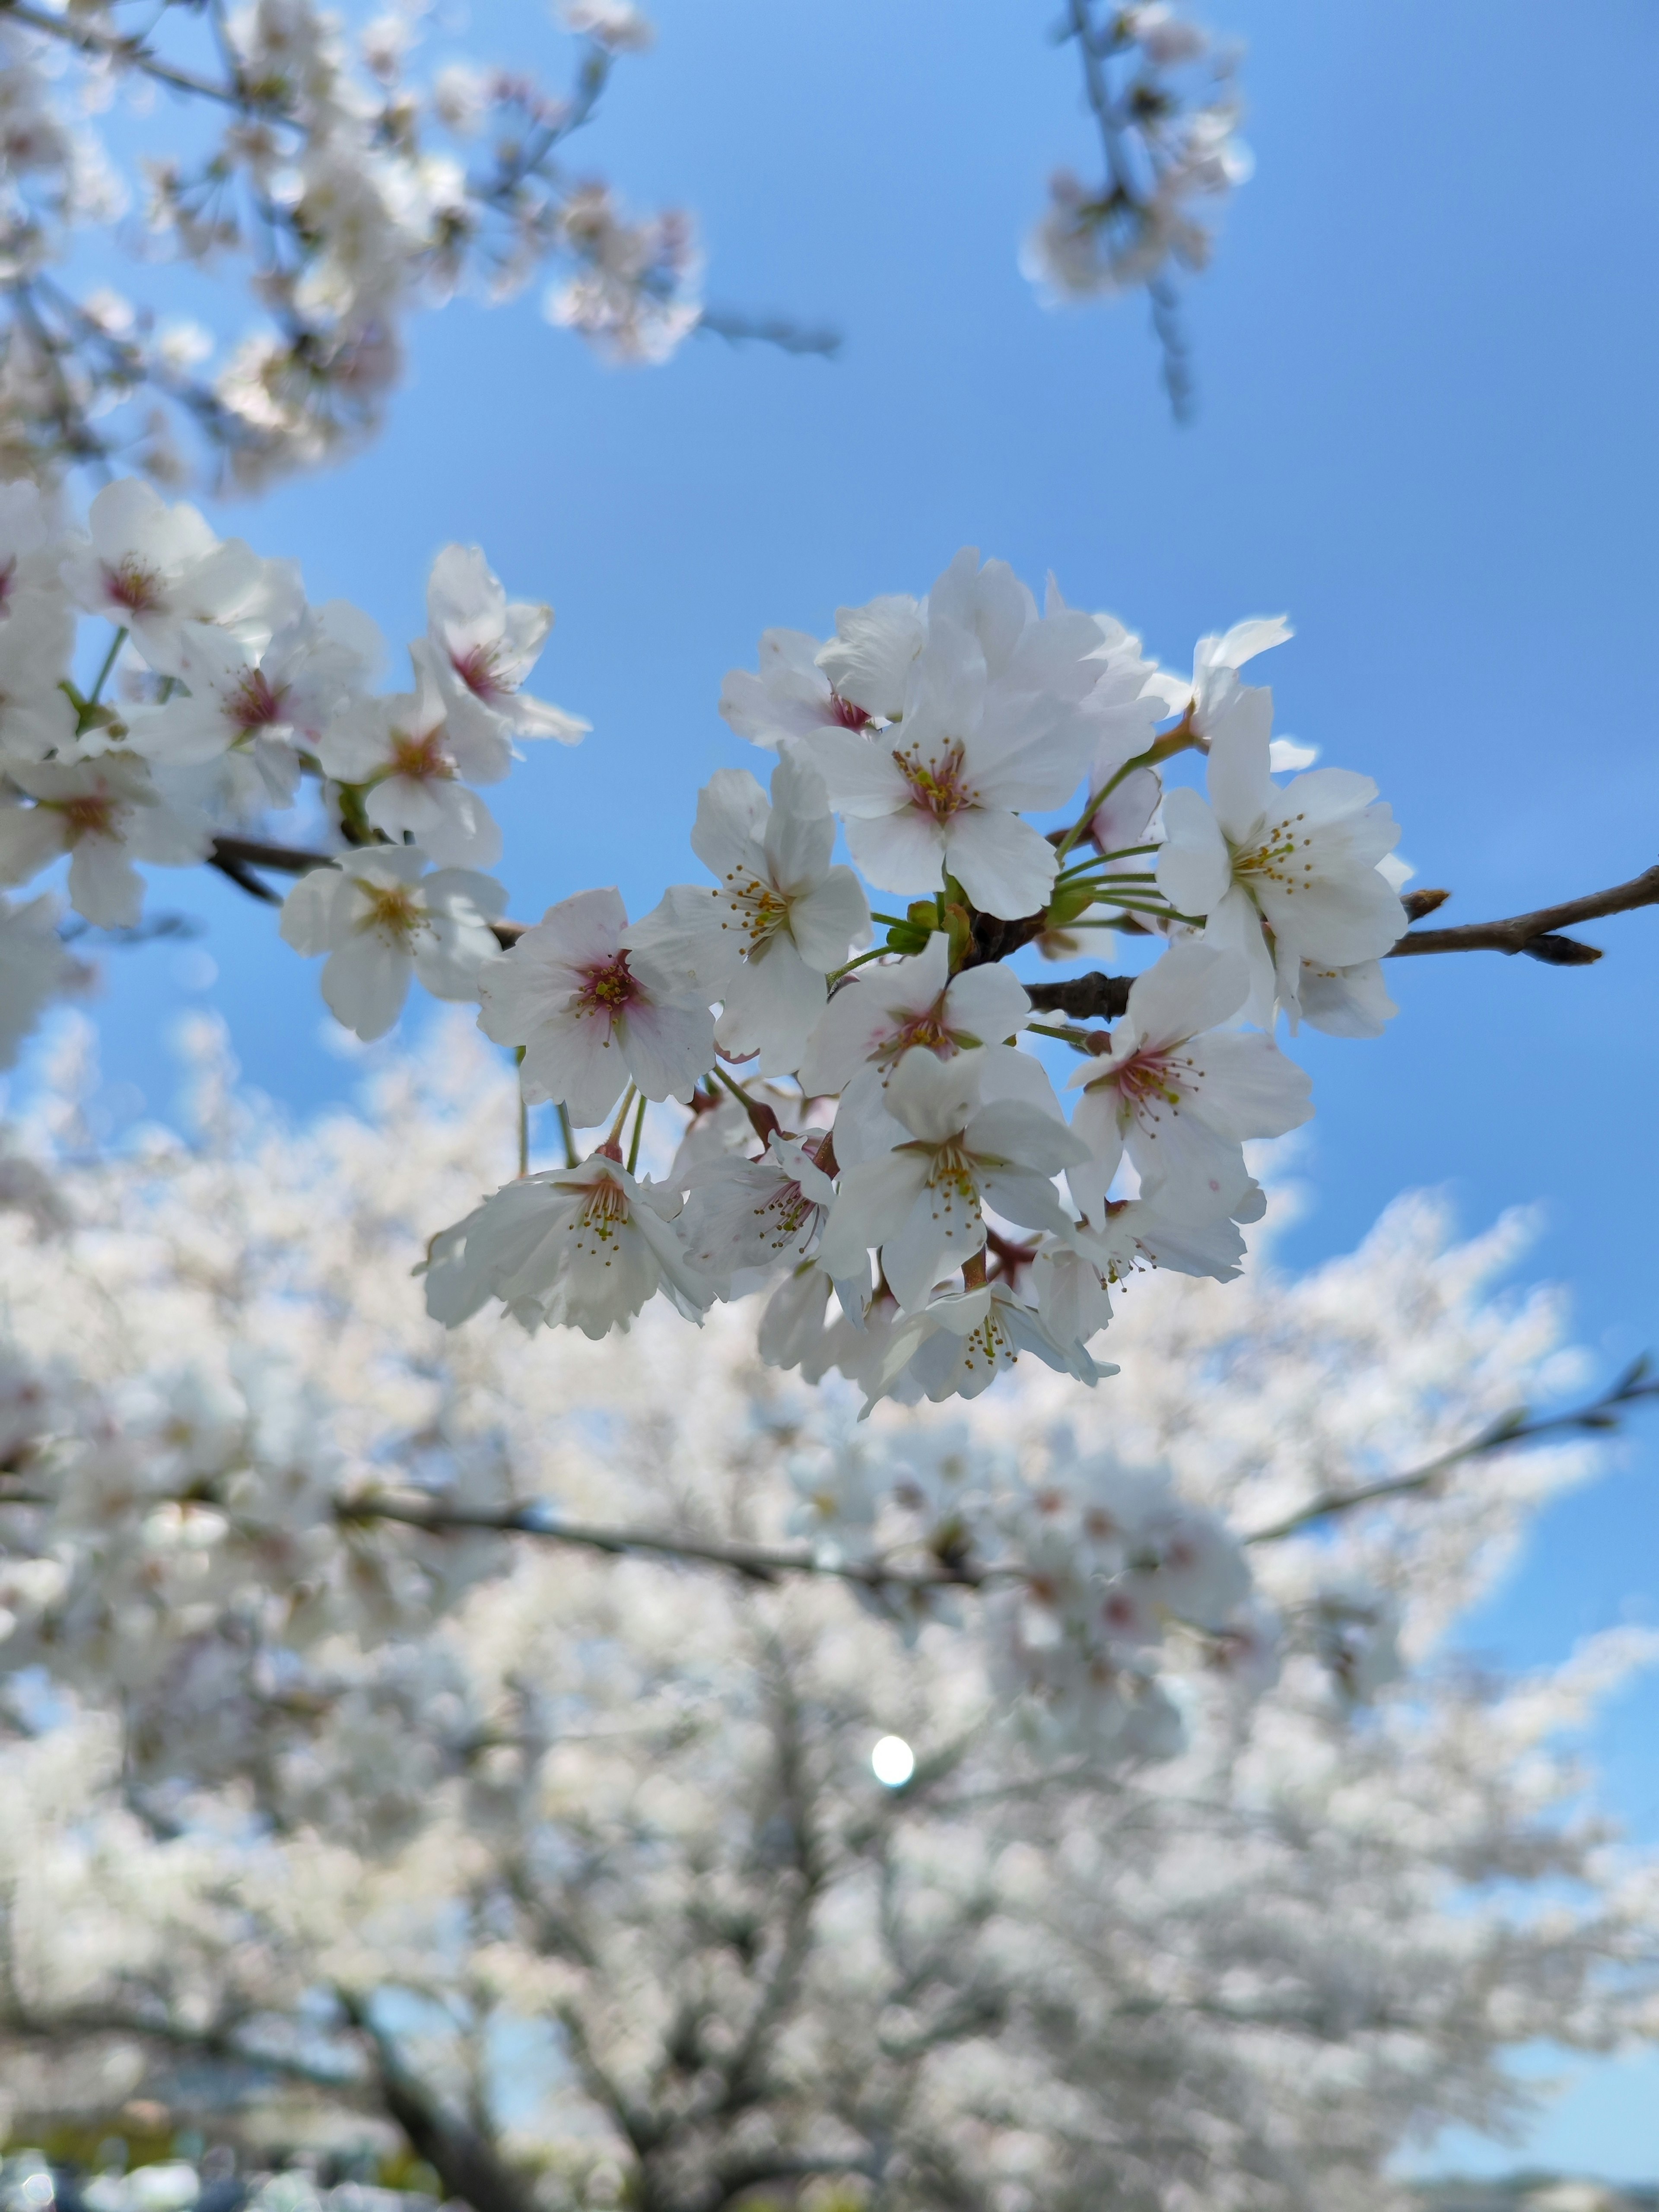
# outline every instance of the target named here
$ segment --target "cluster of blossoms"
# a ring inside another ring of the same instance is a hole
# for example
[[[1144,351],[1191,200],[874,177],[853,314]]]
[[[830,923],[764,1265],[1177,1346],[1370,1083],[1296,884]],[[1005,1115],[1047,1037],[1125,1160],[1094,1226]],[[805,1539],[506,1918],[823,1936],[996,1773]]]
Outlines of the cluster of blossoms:
[[[518,1178],[433,1244],[429,1310],[454,1323],[496,1297],[526,1326],[623,1327],[656,1292],[695,1318],[718,1301],[766,1289],[762,1353],[816,1380],[833,1366],[876,1400],[975,1395],[1023,1351],[1092,1384],[1114,1285],[1143,1266],[1231,1278],[1261,1201],[1243,1148],[1307,1119],[1309,1082],[1274,1041],[1278,1021],[1375,1036],[1391,1011],[1378,963],[1404,930],[1392,817],[1363,775],[1323,769],[1275,781],[1271,694],[1240,681],[1240,666],[1289,634],[1282,622],[1254,622],[1200,643],[1190,678],[1158,670],[1118,623],[1050,602],[1046,614],[1006,566],[963,552],[923,600],[895,595],[841,611],[833,639],[768,632],[757,673],[733,672],[720,702],[733,731],[777,757],[769,789],[744,770],[720,770],[702,792],[690,842],[713,881],[677,885],[635,923],[611,890],[568,896],[478,973],[482,1029],[520,1054],[525,1100],[557,1103],[566,1128],[606,1130],[587,1158]],[[1160,939],[1163,955],[1134,980],[1115,1027],[1045,1024],[1006,961],[1029,943],[1063,957],[1101,927]],[[660,1176],[638,1172],[647,1102],[689,1102],[695,1124]],[[1207,755],[1207,791],[1163,788],[1159,766],[1188,750]],[[1077,1109],[1068,1121],[1040,1049],[1069,1048]],[[833,859],[838,822],[862,878],[903,908],[872,914],[854,871]]]
[[[489,927],[505,896],[479,869],[500,854],[500,830],[472,786],[503,777],[519,738],[578,738],[585,726],[526,695],[520,686],[552,619],[548,608],[509,603],[475,548],[450,547],[436,559],[428,586],[429,632],[411,647],[413,688],[387,696],[370,689],[385,653],[373,623],[343,601],[309,606],[293,563],[260,559],[241,541],[219,541],[193,508],[167,506],[139,479],[121,479],[94,499],[84,532],[70,525],[60,503],[26,481],[0,493],[0,883],[21,885],[67,855],[66,895],[82,922],[118,930],[140,923],[144,885],[135,862],[179,866],[225,859],[227,835],[314,793],[334,836],[364,840],[349,866],[306,880],[284,913],[284,933],[305,951],[337,943],[323,988],[365,1036],[382,1032],[396,1019],[413,973],[439,996],[474,998],[479,963],[500,950]],[[10,1059],[46,1000],[81,980],[45,895],[0,912],[0,1043]],[[84,691],[76,681],[82,617],[110,623],[97,678]]]
[[[1158,669],[1116,621],[1035,599],[1005,565],[961,553],[924,599],[891,595],[841,612],[831,640],[769,631],[757,673],[732,673],[720,702],[731,727],[775,759],[768,788],[745,770],[720,770],[702,793],[690,842],[710,879],[673,886],[636,922],[612,889],[576,892],[524,927],[490,875],[501,835],[476,787],[501,781],[522,739],[576,740],[586,726],[525,690],[552,615],[509,600],[477,548],[447,547],[434,562],[409,690],[374,694],[379,635],[349,604],[307,605],[299,576],[129,478],[98,495],[82,533],[29,483],[0,498],[0,884],[21,884],[66,854],[69,900],[92,925],[137,924],[143,886],[134,863],[214,863],[256,892],[258,865],[299,872],[280,927],[296,951],[325,957],[323,996],[362,1039],[387,1032],[416,978],[440,998],[480,1003],[479,1027],[518,1054],[524,1101],[558,1107],[566,1164],[520,1176],[432,1242],[429,1310],[453,1324],[497,1298],[526,1325],[623,1329],[658,1292],[694,1321],[719,1302],[763,1291],[763,1354],[815,1382],[833,1366],[876,1400],[975,1396],[1023,1351],[1091,1384],[1115,1286],[1141,1267],[1231,1278],[1262,1201],[1243,1149],[1307,1119],[1309,1082],[1276,1043],[1278,1022],[1375,1036],[1391,1011],[1378,963],[1404,929],[1392,817],[1363,775],[1324,768],[1274,780],[1310,756],[1271,737],[1272,697],[1238,671],[1289,632],[1270,619],[1200,641],[1190,677]],[[1098,927],[1136,933],[1162,951],[1124,990],[1115,1025],[1042,1022],[1006,962],[1028,945],[1063,958]],[[44,1000],[77,974],[39,899],[0,917],[4,1034],[12,1049]],[[252,842],[238,834],[304,798],[334,853]],[[641,1171],[647,1105],[676,1099],[694,1118],[659,1175]],[[116,625],[90,689],[77,685],[77,615]],[[1206,757],[1206,790],[1163,787],[1161,768],[1189,750]],[[1069,1057],[1070,1120],[1043,1052]],[[903,908],[872,913],[864,881]],[[835,859],[838,823],[856,869]]]
[[[617,55],[650,44],[650,27],[630,4],[572,0],[559,12],[578,49],[571,90],[550,94],[523,71],[453,61],[419,84],[407,72],[422,28],[419,5],[387,9],[351,36],[339,18],[303,0],[258,0],[213,15],[214,43],[204,38],[200,10],[175,6],[134,21],[130,0],[98,0],[8,21],[0,47],[0,225],[8,307],[0,327],[0,416],[6,474],[52,474],[81,462],[123,455],[167,483],[189,466],[176,433],[190,423],[224,474],[245,489],[337,458],[377,428],[402,367],[404,328],[413,311],[467,289],[493,301],[509,298],[548,271],[545,313],[619,361],[661,362],[702,319],[699,253],[689,219],[674,212],[634,221],[605,184],[568,167],[568,142],[592,116]],[[142,198],[153,252],[212,272],[241,262],[262,321],[212,364],[215,340],[198,325],[163,321],[106,288],[81,295],[61,272],[82,233],[124,212]],[[119,175],[96,137],[93,118],[118,94],[140,115],[161,99],[169,116],[168,151],[144,160],[143,183]],[[176,119],[181,94],[197,111],[181,132]]]
[[[1178,341],[1167,319],[1174,304],[1171,271],[1203,270],[1212,251],[1213,233],[1194,211],[1202,203],[1218,204],[1251,173],[1249,153],[1237,136],[1243,112],[1236,82],[1237,57],[1165,0],[1072,0],[1066,35],[1079,51],[1086,98],[1100,143],[1101,173],[1088,183],[1064,167],[1051,177],[1048,210],[1023,246],[1021,269],[1045,302],[1057,306],[1149,289],[1167,352],[1166,374],[1178,406],[1184,399]]]

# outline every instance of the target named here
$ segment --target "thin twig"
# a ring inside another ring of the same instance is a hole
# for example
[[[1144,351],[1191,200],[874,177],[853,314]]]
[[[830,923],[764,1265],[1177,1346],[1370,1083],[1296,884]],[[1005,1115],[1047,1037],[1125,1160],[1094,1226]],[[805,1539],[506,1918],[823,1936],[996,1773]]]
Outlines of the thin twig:
[[[1540,1417],[1523,1406],[1500,1417],[1474,1437],[1409,1472],[1351,1489],[1327,1491],[1279,1522],[1245,1534],[1242,1541],[1252,1545],[1279,1540],[1317,1522],[1374,1502],[1431,1491],[1451,1469],[1470,1460],[1565,1431],[1607,1431],[1618,1429],[1620,1408],[1659,1397],[1659,1378],[1653,1377],[1645,1354],[1634,1362],[1607,1390],[1583,1406]]]

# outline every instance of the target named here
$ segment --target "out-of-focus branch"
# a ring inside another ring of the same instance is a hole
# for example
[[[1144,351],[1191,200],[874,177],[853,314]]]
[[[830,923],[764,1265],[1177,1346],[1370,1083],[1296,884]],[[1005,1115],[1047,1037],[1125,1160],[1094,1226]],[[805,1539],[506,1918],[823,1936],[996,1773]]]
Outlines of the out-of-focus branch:
[[[137,39],[112,36],[65,16],[27,4],[26,0],[0,0],[0,19],[9,19],[70,46],[83,53],[106,58],[122,67],[130,67],[156,82],[188,95],[205,98],[244,113],[258,113],[268,119],[285,119],[285,111],[276,103],[252,95],[234,84],[226,84],[161,60]]]
[[[1480,1434],[1413,1470],[1352,1488],[1323,1492],[1298,1510],[1270,1525],[1247,1534],[1242,1540],[1251,1545],[1280,1540],[1318,1522],[1372,1503],[1434,1491],[1451,1470],[1469,1461],[1547,1436],[1567,1431],[1602,1432],[1618,1430],[1624,1408],[1659,1397],[1659,1377],[1654,1376],[1645,1354],[1632,1364],[1608,1389],[1583,1406],[1541,1417],[1523,1406],[1499,1417]]]
[[[851,1561],[829,1560],[804,1547],[775,1547],[734,1542],[718,1542],[664,1532],[603,1527],[564,1521],[539,1501],[500,1510],[451,1507],[369,1496],[339,1504],[336,1514],[343,1523],[387,1522],[435,1534],[471,1532],[523,1535],[618,1556],[639,1552],[723,1569],[755,1582],[772,1583],[791,1575],[819,1575],[848,1581],[873,1590],[976,1587],[1024,1573],[1018,1565],[1005,1563],[951,1565],[941,1562],[918,1568],[896,1567],[881,1559]]]
[[[507,2166],[486,2138],[441,2111],[422,2083],[405,2066],[393,2042],[374,2021],[368,2004],[354,1992],[337,1989],[335,1995],[343,2014],[362,2039],[374,2065],[380,2099],[386,2112],[402,2131],[414,2153],[434,2167],[449,2196],[464,2201],[475,2212],[532,2212],[532,2193]]]

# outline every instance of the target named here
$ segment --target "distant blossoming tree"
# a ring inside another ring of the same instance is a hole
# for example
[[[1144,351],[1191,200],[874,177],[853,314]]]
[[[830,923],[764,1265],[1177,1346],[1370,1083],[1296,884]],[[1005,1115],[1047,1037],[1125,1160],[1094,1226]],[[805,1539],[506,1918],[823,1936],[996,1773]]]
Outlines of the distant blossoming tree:
[[[212,1035],[199,1037],[202,1136],[88,1157],[66,1037],[57,1078],[3,1164],[3,1379],[0,2070],[15,2130],[119,2130],[128,2105],[232,2142],[273,2104],[309,2138],[416,2155],[477,2212],[626,2203],[682,2212],[790,2197],[811,2178],[895,2208],[1376,2205],[1390,2154],[1444,2120],[1498,2124],[1516,2108],[1504,2051],[1540,2034],[1593,2048],[1654,2027],[1652,1860],[1619,1852],[1579,1800],[1567,1739],[1654,1640],[1620,1631],[1512,1685],[1460,1663],[1449,1639],[1543,1501],[1595,1464],[1584,1442],[1533,1449],[1516,1401],[1574,1383],[1554,1302],[1496,1293],[1516,1230],[1455,1247],[1434,1205],[1403,1200],[1356,1255],[1294,1282],[1258,1267],[1232,1289],[1166,1273],[1138,1288],[1116,1326],[1127,1356],[1109,1408],[1038,1369],[960,1419],[812,1389],[764,1364],[729,1315],[695,1334],[664,1314],[599,1349],[481,1319],[447,1334],[407,1294],[425,1204],[462,1205],[483,1155],[512,1146],[511,1085],[459,1030],[380,1075],[374,1113],[297,1131],[228,1089]]]

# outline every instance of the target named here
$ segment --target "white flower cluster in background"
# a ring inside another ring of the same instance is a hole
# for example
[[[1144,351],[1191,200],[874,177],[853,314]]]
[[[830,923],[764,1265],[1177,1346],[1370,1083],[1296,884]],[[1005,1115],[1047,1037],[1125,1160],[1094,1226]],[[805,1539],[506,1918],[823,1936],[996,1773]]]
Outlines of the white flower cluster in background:
[[[0,39],[0,250],[7,281],[0,329],[0,459],[5,475],[55,476],[89,460],[137,465],[165,484],[190,471],[203,445],[211,470],[246,490],[342,457],[377,428],[401,372],[410,314],[465,290],[493,302],[513,297],[544,274],[548,319],[579,331],[613,361],[659,362],[701,322],[700,257],[691,221],[679,212],[632,217],[606,184],[567,167],[568,143],[593,115],[617,56],[649,46],[649,26],[633,6],[573,4],[558,12],[576,44],[569,91],[549,92],[523,70],[453,60],[422,82],[410,75],[414,50],[430,29],[420,4],[391,9],[356,27],[308,0],[249,0],[231,8],[137,9],[129,0],[21,10]],[[220,355],[210,333],[107,289],[77,290],[75,249],[84,235],[141,208],[150,253],[245,285],[259,320]],[[150,143],[129,176],[106,149],[100,116],[118,100],[125,112],[110,144]],[[789,331],[797,350],[830,343]]]
[[[516,1120],[511,1073],[456,1011],[416,1060],[382,1062],[367,1108],[301,1124],[235,1089],[204,1023],[192,1138],[155,1128],[106,1155],[87,1150],[75,1023],[66,1025],[30,1121],[8,1131],[1,1217],[0,2090],[17,2141],[119,2136],[149,2101],[212,2141],[295,2142],[438,2162],[433,2199],[530,2190],[553,2212],[639,2200],[691,2212],[730,2186],[873,2185],[902,2212],[959,2205],[963,2156],[1049,2204],[1234,2205],[1373,2203],[1402,2143],[1515,2110],[1505,2053],[1545,2035],[1581,2047],[1654,2031],[1653,1855],[1609,1851],[1571,1741],[1654,1642],[1626,1627],[1516,1683],[1462,1658],[1459,1632],[1540,1505],[1600,1462],[1589,1442],[1455,1464],[1431,1492],[1375,1501],[1297,1537],[1248,1542],[1329,1491],[1419,1464],[1580,1377],[1555,1298],[1495,1292],[1520,1247],[1516,1224],[1456,1245],[1437,1205],[1402,1200],[1357,1252],[1297,1279],[1256,1261],[1233,1286],[1165,1273],[1125,1306],[1125,1375],[1109,1402],[1029,1366],[972,1413],[880,1406],[768,1369],[729,1309],[694,1333],[660,1305],[608,1340],[432,1324],[410,1291],[428,1209],[459,1208]],[[763,1546],[809,1553],[823,1571],[766,1578],[714,1563]],[[614,1557],[580,1534],[633,1528],[690,1555]],[[99,2183],[106,2212],[147,2212],[112,2174]],[[296,2174],[263,2212],[313,2212]]]
[[[552,612],[509,599],[477,548],[448,547],[434,562],[409,690],[378,693],[379,634],[349,603],[308,604],[295,566],[216,538],[199,514],[125,478],[97,495],[82,532],[29,483],[0,492],[0,885],[22,885],[66,856],[69,902],[88,924],[129,928],[141,921],[143,863],[211,863],[265,897],[259,866],[299,873],[280,921],[340,1022],[368,1041],[392,1027],[416,980],[439,998],[480,1003],[479,1027],[519,1056],[524,1101],[557,1106],[565,1163],[520,1176],[433,1241],[429,1310],[455,1323],[497,1298],[528,1328],[624,1328],[659,1292],[695,1322],[720,1302],[763,1292],[763,1356],[814,1381],[835,1367],[876,1401],[975,1395],[1023,1352],[1092,1385],[1115,1286],[1145,1267],[1230,1279],[1262,1201],[1243,1149],[1308,1119],[1309,1081],[1277,1043],[1279,1022],[1373,1036],[1391,1012],[1378,962],[1404,931],[1394,820],[1365,776],[1322,767],[1276,781],[1273,763],[1311,757],[1272,736],[1272,697],[1238,671],[1290,633],[1270,619],[1200,641],[1190,677],[1158,669],[1115,620],[1036,601],[1006,565],[962,552],[923,599],[894,595],[840,611],[832,639],[767,632],[757,671],[728,677],[720,708],[734,731],[774,757],[769,781],[723,769],[702,792],[690,842],[705,872],[631,923],[615,889],[574,891],[530,927],[507,919],[498,828],[479,790],[502,780],[524,740],[576,741],[586,726],[526,690]],[[1135,933],[1161,955],[1134,977],[1114,1024],[1043,1022],[1006,963],[1028,945],[1064,958],[1097,928]],[[1,1031],[12,1053],[41,1006],[77,974],[37,900],[0,915]],[[694,1115],[672,1157],[641,1164],[647,1107],[676,1100]],[[320,826],[308,848],[247,838],[273,811],[307,805]],[[1185,752],[1205,757],[1206,787],[1163,788],[1163,767]],[[88,650],[78,630],[86,616],[115,625]]]

